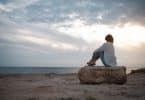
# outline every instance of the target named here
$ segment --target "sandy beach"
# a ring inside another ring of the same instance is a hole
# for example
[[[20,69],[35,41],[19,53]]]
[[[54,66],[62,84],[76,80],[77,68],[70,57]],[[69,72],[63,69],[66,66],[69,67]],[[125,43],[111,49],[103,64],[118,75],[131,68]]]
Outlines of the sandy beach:
[[[126,83],[122,85],[112,84],[96,84],[92,85],[84,84],[80,84],[76,73],[68,74],[25,74],[5,75],[0,75],[0,100],[145,100],[145,73],[140,71],[138,72],[133,72],[132,74],[128,74]]]

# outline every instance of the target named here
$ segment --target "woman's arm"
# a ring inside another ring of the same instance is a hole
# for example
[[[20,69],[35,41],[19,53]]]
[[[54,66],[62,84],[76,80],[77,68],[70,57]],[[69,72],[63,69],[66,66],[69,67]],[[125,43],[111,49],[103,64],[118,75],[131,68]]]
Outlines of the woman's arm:
[[[105,43],[102,45],[93,52],[95,52],[104,51],[106,46],[105,47],[106,43]]]

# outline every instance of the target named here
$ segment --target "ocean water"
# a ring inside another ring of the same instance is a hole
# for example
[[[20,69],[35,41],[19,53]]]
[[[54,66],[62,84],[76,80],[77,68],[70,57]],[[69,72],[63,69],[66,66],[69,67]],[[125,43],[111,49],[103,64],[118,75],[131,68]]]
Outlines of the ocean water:
[[[77,73],[79,71],[80,67],[0,67],[0,74],[38,74],[53,73],[59,74],[72,73]],[[126,67],[127,70],[125,71],[128,73],[130,73],[130,71],[136,69],[141,68],[143,67]]]
[[[0,67],[0,74],[38,74],[53,73],[59,74],[70,73],[77,73],[80,68],[78,67]]]

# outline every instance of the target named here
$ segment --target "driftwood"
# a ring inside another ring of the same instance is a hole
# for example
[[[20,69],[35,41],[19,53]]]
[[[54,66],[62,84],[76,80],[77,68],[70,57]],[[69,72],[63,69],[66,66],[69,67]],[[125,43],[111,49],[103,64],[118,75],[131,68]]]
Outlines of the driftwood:
[[[87,84],[108,83],[123,84],[126,82],[127,78],[126,71],[126,67],[108,67],[92,66],[87,66],[83,67],[79,70],[78,75],[78,77],[80,81],[80,83]]]

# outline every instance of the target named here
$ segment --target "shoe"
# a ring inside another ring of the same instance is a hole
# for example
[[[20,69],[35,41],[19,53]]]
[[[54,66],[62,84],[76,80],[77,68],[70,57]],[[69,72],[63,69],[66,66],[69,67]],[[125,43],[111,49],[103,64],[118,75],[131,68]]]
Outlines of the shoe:
[[[96,59],[91,59],[88,63],[87,61],[88,66],[92,66],[96,65]]]
[[[97,65],[95,63],[87,62],[88,66],[92,66]]]

